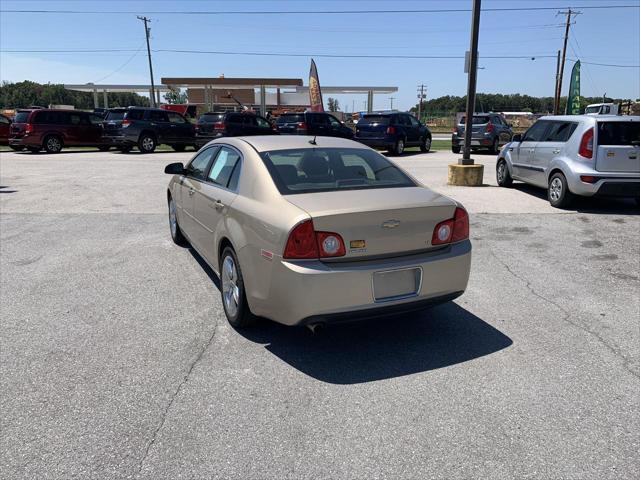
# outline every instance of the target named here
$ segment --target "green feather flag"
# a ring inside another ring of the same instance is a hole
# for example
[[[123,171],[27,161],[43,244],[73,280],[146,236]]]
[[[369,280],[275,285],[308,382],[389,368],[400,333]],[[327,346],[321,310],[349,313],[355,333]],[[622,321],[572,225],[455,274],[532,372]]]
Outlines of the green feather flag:
[[[571,115],[576,115],[580,114],[580,61],[578,60],[574,65],[571,76],[570,85],[566,109],[566,114]]]

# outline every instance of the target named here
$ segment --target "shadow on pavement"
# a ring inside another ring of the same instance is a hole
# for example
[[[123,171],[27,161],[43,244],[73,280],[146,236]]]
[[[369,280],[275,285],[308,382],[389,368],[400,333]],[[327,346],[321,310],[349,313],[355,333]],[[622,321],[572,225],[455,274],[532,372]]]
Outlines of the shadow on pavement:
[[[404,376],[450,366],[494,353],[511,345],[511,339],[470,312],[455,303],[451,302],[426,311],[347,324],[328,326],[318,334],[313,334],[305,328],[283,326],[273,322],[263,321],[255,328],[238,331],[246,338],[254,342],[264,344],[267,350],[301,372],[323,382],[335,384],[356,384]]]
[[[7,193],[15,193],[18,191],[10,189],[10,187],[6,186],[0,186],[0,194]]]

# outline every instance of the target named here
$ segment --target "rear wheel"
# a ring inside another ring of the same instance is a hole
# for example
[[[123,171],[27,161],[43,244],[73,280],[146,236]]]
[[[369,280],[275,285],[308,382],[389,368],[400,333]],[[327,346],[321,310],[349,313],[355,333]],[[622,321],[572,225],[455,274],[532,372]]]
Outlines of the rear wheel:
[[[427,136],[427,137],[421,140],[420,147],[421,152],[426,153],[430,151],[432,140],[430,136]]]
[[[502,187],[509,187],[512,185],[513,181],[509,171],[505,160],[501,158],[498,162],[496,166],[496,176],[497,184]]]
[[[110,148],[110,146],[99,146],[97,147],[99,151],[104,152],[108,151]]]
[[[23,146],[10,145],[9,148],[14,151],[22,151],[26,148]]]
[[[397,156],[401,155],[404,151],[405,147],[405,140],[401,138],[396,141],[391,151],[392,154]]]
[[[154,136],[148,133],[144,133],[139,137],[138,146],[141,153],[153,153],[157,147],[156,140]]]
[[[185,150],[186,146],[187,145],[181,144],[173,144],[175,145],[171,145],[172,149],[177,152],[181,152]]]
[[[574,196],[569,190],[565,176],[561,173],[557,171],[551,178],[549,182],[548,195],[549,202],[553,207],[560,208],[567,208],[571,203]]]
[[[458,154],[459,154],[461,150],[460,146],[454,145],[452,145],[451,149],[453,153]]]
[[[50,135],[44,138],[43,146],[47,153],[59,153],[61,150],[63,145],[62,140],[59,136],[55,135]]]
[[[246,299],[246,295],[242,273],[234,250],[230,247],[226,247],[222,254],[220,262],[220,274],[222,290],[222,300],[224,311],[229,322],[233,327],[240,328],[248,327],[256,323],[256,317],[251,313]]]

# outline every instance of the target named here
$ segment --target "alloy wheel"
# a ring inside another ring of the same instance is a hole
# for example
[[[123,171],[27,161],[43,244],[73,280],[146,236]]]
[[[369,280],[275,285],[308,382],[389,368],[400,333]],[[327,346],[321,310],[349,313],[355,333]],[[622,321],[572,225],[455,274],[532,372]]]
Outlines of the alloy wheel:
[[[230,255],[229,255],[224,258],[222,270],[222,285],[224,306],[227,312],[230,317],[235,317],[238,312],[240,300],[240,291],[237,282],[238,282],[237,269],[233,259]]]
[[[399,155],[403,153],[404,149],[404,141],[401,139],[400,138],[397,142],[396,153]]]
[[[497,178],[499,183],[503,182],[505,178],[505,172],[506,166],[504,162],[500,162],[498,166],[497,173]]]
[[[550,197],[553,202],[557,202],[561,198],[563,186],[562,182],[560,178],[556,177],[552,181],[549,188]]]
[[[143,138],[142,142],[142,146],[145,151],[150,151],[154,149],[155,143],[152,137],[147,136]]]
[[[174,239],[176,238],[177,232],[177,222],[176,209],[175,202],[171,198],[169,205],[169,219],[171,234]]]
[[[61,144],[60,140],[56,137],[49,137],[46,143],[46,147],[47,151],[55,153],[61,150]]]

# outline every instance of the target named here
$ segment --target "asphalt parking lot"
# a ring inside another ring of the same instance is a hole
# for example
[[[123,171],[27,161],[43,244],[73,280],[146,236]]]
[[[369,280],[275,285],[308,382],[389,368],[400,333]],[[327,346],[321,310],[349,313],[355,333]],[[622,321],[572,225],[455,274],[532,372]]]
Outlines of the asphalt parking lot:
[[[266,322],[249,331],[237,332],[226,323],[215,276],[193,252],[171,243],[166,215],[164,165],[189,159],[192,153],[121,154],[79,151],[56,155],[0,152],[1,447],[0,478],[543,478],[636,478],[640,467],[640,212],[632,201],[579,200],[571,211],[551,209],[544,192],[521,185],[505,190],[494,185],[495,157],[479,154],[474,157],[485,165],[485,187],[446,187],[447,165],[457,157],[448,152],[408,155],[397,161],[429,186],[463,202],[470,212],[473,264],[468,291],[456,301],[419,314],[328,328],[319,335]]]

